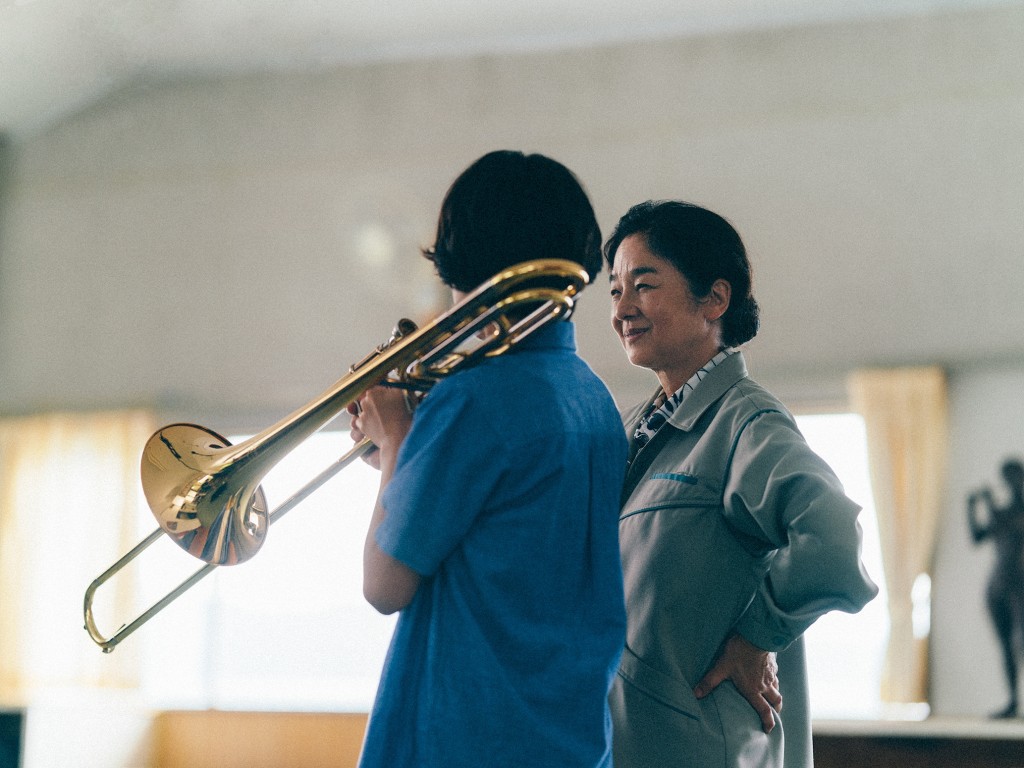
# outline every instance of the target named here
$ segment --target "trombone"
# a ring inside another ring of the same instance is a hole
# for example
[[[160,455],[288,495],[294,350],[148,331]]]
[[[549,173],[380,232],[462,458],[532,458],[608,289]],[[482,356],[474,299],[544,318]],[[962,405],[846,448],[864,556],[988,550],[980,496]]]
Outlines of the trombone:
[[[86,589],[84,601],[85,629],[105,654],[220,565],[243,563],[259,552],[270,526],[353,461],[375,448],[368,439],[362,440],[272,511],[259,484],[265,475],[291,451],[343,412],[368,389],[380,384],[425,393],[438,381],[464,367],[504,353],[544,324],[571,316],[578,295],[588,282],[587,272],[576,262],[558,259],[541,259],[514,265],[491,278],[442,315],[420,329],[410,320],[401,320],[390,338],[372,351],[324,393],[268,429],[234,446],[210,428],[180,422],[160,428],[146,443],[141,457],[141,478],[144,494],[159,527],[100,575]],[[165,534],[205,565],[109,637],[99,631],[91,608],[98,589]]]

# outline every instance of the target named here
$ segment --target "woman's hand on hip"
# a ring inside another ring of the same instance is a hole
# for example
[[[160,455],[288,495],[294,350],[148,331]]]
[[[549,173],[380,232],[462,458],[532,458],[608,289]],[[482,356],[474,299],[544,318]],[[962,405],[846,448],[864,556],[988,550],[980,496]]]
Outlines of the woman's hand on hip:
[[[777,675],[778,669],[775,653],[758,648],[738,634],[734,634],[725,641],[714,665],[693,690],[698,699],[705,697],[724,681],[731,680],[738,691],[751,705],[761,719],[764,732],[769,733],[775,726],[774,712],[782,712],[782,698]]]

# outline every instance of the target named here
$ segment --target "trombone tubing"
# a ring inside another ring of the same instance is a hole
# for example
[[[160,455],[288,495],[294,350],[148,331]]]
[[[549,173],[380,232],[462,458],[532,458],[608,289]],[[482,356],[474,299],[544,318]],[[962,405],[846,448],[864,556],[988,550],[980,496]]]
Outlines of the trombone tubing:
[[[218,567],[216,563],[208,563],[199,569],[130,622],[122,626],[110,638],[103,636],[96,625],[92,608],[93,599],[97,589],[164,535],[163,528],[157,528],[124,556],[93,581],[86,590],[84,601],[85,628],[94,642],[106,653],[112,652],[117,645],[164,608]],[[280,519],[353,461],[375,449],[369,439],[363,439],[269,513],[268,526]]]
[[[217,495],[233,480],[235,491],[252,481],[252,496],[261,491],[256,484],[275,462],[325,425],[370,387],[383,383],[426,390],[462,365],[502,353],[549,321],[569,318],[575,309],[575,297],[590,282],[587,272],[576,262],[558,259],[540,259],[511,266],[474,290],[458,304],[423,328],[396,336],[378,348],[320,396],[270,428],[236,446],[219,447],[202,469],[196,471],[174,495],[201,498],[218,482]],[[97,589],[147,548],[168,529],[160,527],[89,585],[84,598],[85,626],[91,637],[106,653],[215,568],[218,564],[211,561],[108,639],[97,630],[91,605]],[[372,443],[365,439],[267,516],[267,528],[354,459],[373,449]],[[455,350],[490,321],[501,327],[499,336],[464,355]],[[505,312],[521,304],[537,305],[522,322],[511,324]],[[564,288],[520,287],[524,282],[559,279]],[[186,425],[220,438],[209,430],[192,425]],[[152,508],[159,521],[164,510]]]

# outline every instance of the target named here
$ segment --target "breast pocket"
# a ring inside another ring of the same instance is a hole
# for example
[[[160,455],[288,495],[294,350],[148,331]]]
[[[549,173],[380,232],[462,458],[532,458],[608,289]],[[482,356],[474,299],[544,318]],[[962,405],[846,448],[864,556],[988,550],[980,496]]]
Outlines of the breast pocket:
[[[624,505],[621,519],[633,514],[657,510],[669,507],[682,507],[698,509],[716,508],[721,506],[722,490],[720,486],[708,482],[706,478],[684,471],[665,471],[652,473],[637,486]]]

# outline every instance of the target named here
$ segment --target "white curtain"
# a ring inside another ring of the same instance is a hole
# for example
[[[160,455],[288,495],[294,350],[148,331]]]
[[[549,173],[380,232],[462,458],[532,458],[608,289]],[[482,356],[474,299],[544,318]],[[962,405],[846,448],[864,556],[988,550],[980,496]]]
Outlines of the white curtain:
[[[914,635],[912,589],[921,574],[931,575],[937,524],[944,491],[948,442],[948,407],[944,372],[935,366],[906,368],[861,370],[851,374],[848,384],[852,404],[865,420],[871,479],[877,515],[889,605],[891,629],[882,681],[882,700],[893,703],[912,703],[928,701],[928,640]]]
[[[7,702],[23,700],[44,689],[85,687],[133,687],[138,682],[138,658],[129,647],[105,656],[83,629],[83,597],[88,584],[136,543],[140,501],[139,462],[143,446],[156,427],[147,411],[83,414],[50,414],[0,421],[0,675],[0,697]],[[96,596],[97,611],[114,624],[100,630],[109,635],[128,618],[135,605],[132,571],[128,569],[103,587],[107,597]]]

